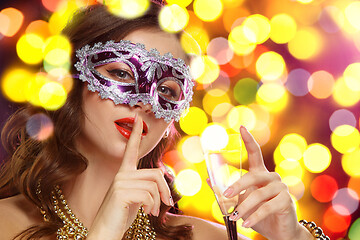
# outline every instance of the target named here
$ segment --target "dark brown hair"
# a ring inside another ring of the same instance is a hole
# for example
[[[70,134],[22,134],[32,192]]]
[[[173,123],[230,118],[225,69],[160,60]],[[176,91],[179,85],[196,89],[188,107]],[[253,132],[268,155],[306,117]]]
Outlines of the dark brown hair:
[[[20,109],[11,116],[3,128],[1,136],[2,143],[7,153],[8,157],[1,167],[0,172],[0,198],[10,197],[21,193],[34,204],[45,211],[50,221],[41,223],[40,225],[31,227],[17,236],[22,239],[36,239],[55,234],[58,228],[62,226],[62,222],[52,209],[50,195],[55,185],[61,185],[83,172],[87,167],[87,160],[75,149],[75,140],[81,130],[81,124],[84,119],[84,114],[82,110],[82,90],[85,84],[76,79],[63,107],[55,111],[49,111],[29,105]],[[91,45],[97,42],[104,42],[108,40],[119,40],[135,30],[145,28],[159,28],[158,19],[159,6],[152,4],[148,12],[140,18],[129,20],[116,17],[108,12],[105,6],[98,4],[89,7],[78,12],[63,31],[73,45],[74,50],[78,49],[87,44]],[[151,217],[151,222],[158,236],[170,239],[191,239],[192,227],[187,225],[171,226],[166,225],[165,213],[171,209],[162,203],[159,217]],[[26,124],[30,117],[37,113],[44,113],[50,117],[54,125],[53,135],[44,141],[39,141],[30,137],[26,132]],[[140,160],[138,168],[155,168],[161,166],[161,157],[173,138],[169,137],[161,140],[159,144],[147,155]],[[171,189],[174,200],[178,201],[180,197],[173,189],[173,178],[167,173],[166,179]],[[36,193],[39,180],[41,184],[41,192],[38,197]]]

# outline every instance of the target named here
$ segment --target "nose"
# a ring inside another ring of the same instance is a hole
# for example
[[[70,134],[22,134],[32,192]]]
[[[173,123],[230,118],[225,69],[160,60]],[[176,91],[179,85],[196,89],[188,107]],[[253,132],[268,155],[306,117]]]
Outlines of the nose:
[[[134,105],[135,108],[138,108],[142,110],[146,113],[148,113],[152,112],[152,106],[149,104],[144,104],[144,103],[139,101],[139,102]]]

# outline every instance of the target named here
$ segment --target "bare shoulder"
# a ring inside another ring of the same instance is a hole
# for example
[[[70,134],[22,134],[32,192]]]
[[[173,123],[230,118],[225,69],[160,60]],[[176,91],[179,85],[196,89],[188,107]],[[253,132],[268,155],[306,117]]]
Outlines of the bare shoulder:
[[[220,240],[222,239],[227,240],[227,236],[226,229],[223,225],[209,221],[199,218],[190,216],[182,215],[167,214],[169,223],[171,225],[180,225],[184,224],[193,225],[193,239],[196,240],[203,240],[201,239],[208,240]],[[240,234],[238,234],[238,239],[241,240],[250,240],[250,239]]]
[[[0,238],[5,240],[9,239],[13,239],[17,234],[24,230],[31,225],[36,224],[37,214],[34,212],[37,211],[36,207],[27,200],[24,196],[20,195],[15,196],[3,199],[0,199]]]

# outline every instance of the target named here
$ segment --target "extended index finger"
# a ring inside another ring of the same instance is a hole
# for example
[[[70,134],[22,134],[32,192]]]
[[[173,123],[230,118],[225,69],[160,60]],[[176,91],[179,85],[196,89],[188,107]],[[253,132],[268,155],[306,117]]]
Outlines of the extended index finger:
[[[132,131],[127,143],[124,154],[121,167],[120,166],[119,172],[122,171],[131,170],[135,170],[137,169],[137,165],[139,152],[139,146],[141,141],[141,137],[143,130],[143,121],[141,117],[136,114]]]
[[[245,145],[246,149],[248,153],[249,169],[249,171],[256,170],[268,171],[267,170],[265,166],[261,150],[259,145],[254,138],[247,129],[243,126],[240,127],[240,132]]]

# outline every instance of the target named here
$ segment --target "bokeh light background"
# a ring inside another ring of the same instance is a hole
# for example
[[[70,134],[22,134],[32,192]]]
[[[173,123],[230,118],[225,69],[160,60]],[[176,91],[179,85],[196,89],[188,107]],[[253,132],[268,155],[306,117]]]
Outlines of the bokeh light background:
[[[176,126],[183,136],[176,147],[165,154],[164,161],[176,177],[176,187],[183,197],[178,206],[184,213],[222,223],[222,218],[214,197],[206,182],[207,175],[200,143],[218,146],[228,133],[236,133],[241,125],[245,125],[261,145],[267,167],[279,173],[289,188],[297,207],[299,219],[313,220],[333,239],[360,239],[360,216],[359,212],[360,186],[360,102],[360,1],[347,0],[168,0],[168,6],[160,13],[160,22],[165,31],[181,32],[181,42],[186,52],[193,55],[191,63],[192,74],[196,82],[196,91],[192,107]],[[71,44],[60,32],[73,12],[80,7],[95,3],[95,0],[37,0],[27,1],[13,0],[0,2],[0,23],[1,123],[22,104],[29,103],[50,110],[55,110],[62,106],[72,85],[69,59],[72,49]],[[150,3],[146,0],[108,0],[103,2],[108,5],[112,13],[131,18],[142,15]],[[30,119],[26,127],[29,135],[41,141],[52,135],[53,127],[50,119],[45,114],[37,114]],[[240,232],[253,239],[264,239],[252,230],[239,227]],[[247,158],[245,153],[242,160],[246,167]]]

